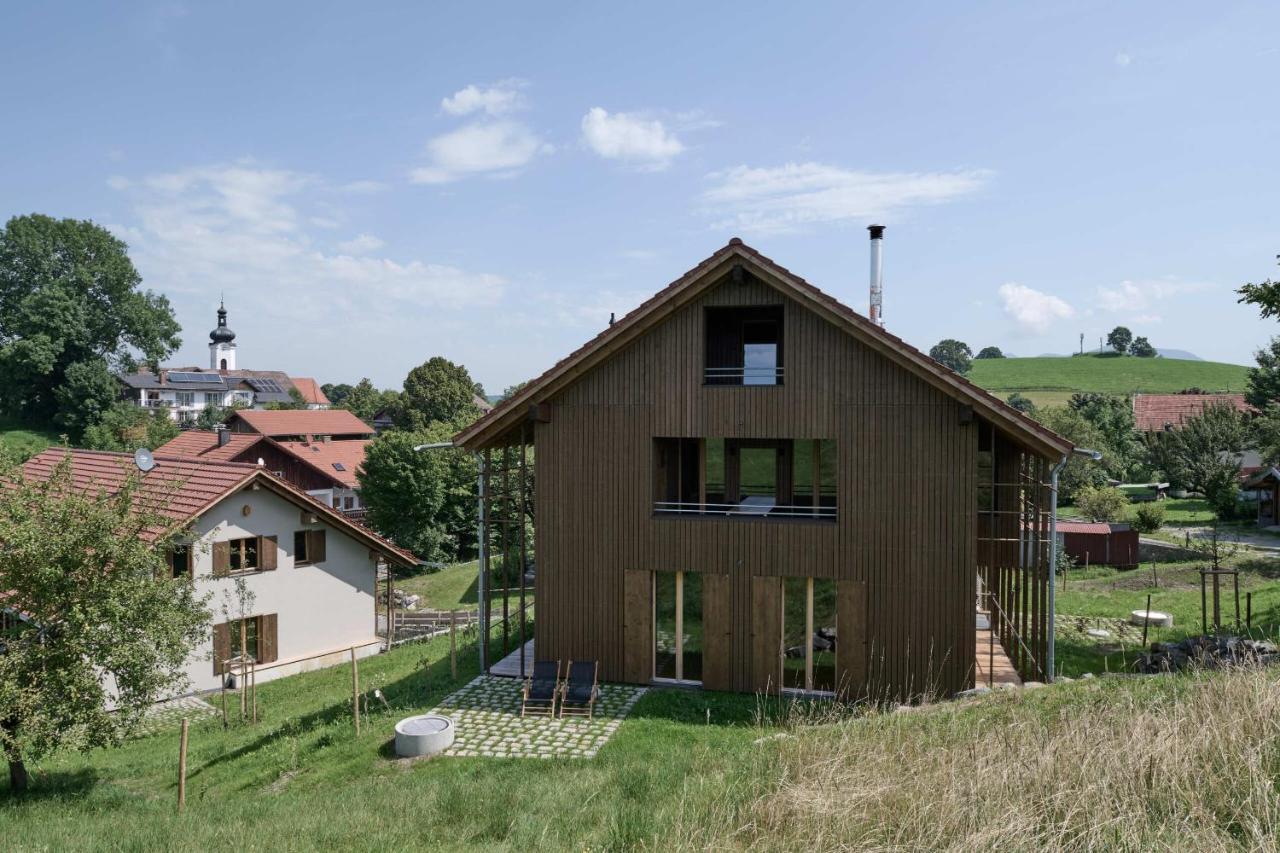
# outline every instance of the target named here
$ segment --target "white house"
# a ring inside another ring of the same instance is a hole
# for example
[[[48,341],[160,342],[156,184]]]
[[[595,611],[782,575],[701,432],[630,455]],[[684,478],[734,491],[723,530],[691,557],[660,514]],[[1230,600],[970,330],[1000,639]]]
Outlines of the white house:
[[[240,651],[242,630],[248,655],[258,663],[258,681],[340,663],[354,650],[361,657],[378,652],[382,642],[377,635],[377,576],[379,564],[410,567],[418,561],[412,555],[256,465],[201,459],[157,456],[154,468],[142,474],[142,494],[153,498],[166,495],[167,515],[190,524],[190,541],[166,555],[174,578],[192,577],[200,593],[210,593],[211,638],[192,653],[187,668],[191,691],[220,688],[224,661]],[[131,454],[52,448],[24,464],[24,477],[45,478],[69,454],[76,491],[113,493],[136,468]],[[237,581],[242,579],[245,596],[241,597]]]

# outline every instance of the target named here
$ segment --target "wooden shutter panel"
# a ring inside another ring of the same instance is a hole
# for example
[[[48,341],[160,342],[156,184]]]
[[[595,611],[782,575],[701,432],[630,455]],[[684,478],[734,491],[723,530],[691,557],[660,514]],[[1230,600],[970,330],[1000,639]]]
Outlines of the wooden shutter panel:
[[[703,574],[702,580],[703,655],[702,674],[704,688],[711,690],[732,690],[730,659],[731,637],[731,609],[729,576],[725,574]]]
[[[867,691],[868,665],[867,654],[867,586],[865,581],[842,580],[837,582],[837,691],[843,698],[853,700],[864,698]]]
[[[272,663],[278,659],[277,614],[267,614],[259,617],[258,632],[259,654],[259,663]]]
[[[324,562],[326,558],[326,532],[324,529],[307,531],[307,562],[314,564]]]
[[[776,693],[780,691],[782,658],[781,577],[752,577],[752,616],[753,638],[752,670],[754,683],[752,687],[756,692]]]
[[[213,563],[212,572],[215,577],[227,576],[230,572],[230,541],[213,542],[212,551],[212,559]]]
[[[230,638],[229,625],[225,623],[213,625],[213,675],[221,675],[223,671],[222,662],[230,657]]]
[[[647,684],[652,680],[653,670],[652,573],[644,570],[626,570],[624,577],[624,667],[623,680],[632,683]]]
[[[259,537],[258,547],[259,549],[259,569],[262,571],[272,571],[277,569],[278,561],[278,557],[277,536],[267,536]]]

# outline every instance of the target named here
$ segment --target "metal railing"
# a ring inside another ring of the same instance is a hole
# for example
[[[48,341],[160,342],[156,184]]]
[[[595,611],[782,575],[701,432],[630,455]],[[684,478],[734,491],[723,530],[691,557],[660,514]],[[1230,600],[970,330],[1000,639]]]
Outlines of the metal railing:
[[[784,366],[774,367],[706,367],[704,373],[704,380],[710,384],[737,385],[782,385],[784,374]]]
[[[794,505],[779,505],[769,504],[755,505],[745,502],[735,504],[731,503],[654,501],[654,513],[665,514],[705,515],[747,517],[782,517],[833,520],[837,519],[837,506]]]

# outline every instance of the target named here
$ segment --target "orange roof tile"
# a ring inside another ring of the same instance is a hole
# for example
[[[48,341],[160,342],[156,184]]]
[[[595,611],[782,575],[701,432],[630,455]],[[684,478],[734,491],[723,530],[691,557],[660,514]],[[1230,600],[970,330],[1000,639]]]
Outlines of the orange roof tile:
[[[234,461],[237,456],[259,442],[266,440],[264,436],[254,434],[226,432],[227,443],[219,446],[218,439],[219,431],[209,430],[186,430],[170,441],[153,451],[157,456],[197,457],[211,460]]]
[[[319,441],[310,443],[294,441],[275,441],[274,443],[294,456],[316,468],[329,477],[337,479],[349,488],[359,489],[357,473],[364,460],[366,449],[371,440],[355,440]],[[338,465],[342,466],[342,470],[337,469]]]
[[[289,409],[275,410],[242,409],[238,411],[228,419],[228,424],[239,419],[255,432],[272,437],[300,435],[373,435],[375,430],[349,411],[340,409],[316,410]]]
[[[290,377],[291,382],[300,393],[304,401],[309,404],[327,406],[332,404],[314,378],[305,377]]]
[[[1159,431],[1168,428],[1178,429],[1188,420],[1202,414],[1205,407],[1212,405],[1229,405],[1241,412],[1250,412],[1254,409],[1246,403],[1243,394],[1139,394],[1134,396],[1133,407],[1136,430],[1145,431]]]

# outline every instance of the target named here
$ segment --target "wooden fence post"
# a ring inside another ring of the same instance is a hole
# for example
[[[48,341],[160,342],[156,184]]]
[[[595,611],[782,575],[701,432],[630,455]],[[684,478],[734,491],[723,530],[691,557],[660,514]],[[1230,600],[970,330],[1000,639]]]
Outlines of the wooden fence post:
[[[185,807],[188,738],[189,726],[189,720],[183,717],[181,725],[178,777],[178,792],[177,810],[180,815]]]
[[[457,680],[456,634],[456,610],[450,610],[450,652],[451,674],[452,679]]]
[[[356,656],[356,650],[354,646],[350,650],[352,669],[352,686],[353,696],[352,700],[354,729],[357,737],[360,733],[360,713],[358,697],[359,691],[358,663]]]
[[[1148,630],[1150,621],[1151,607],[1151,595],[1149,592],[1147,599],[1146,610],[1144,614],[1142,638],[1142,645],[1145,651],[1147,646]]]

